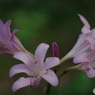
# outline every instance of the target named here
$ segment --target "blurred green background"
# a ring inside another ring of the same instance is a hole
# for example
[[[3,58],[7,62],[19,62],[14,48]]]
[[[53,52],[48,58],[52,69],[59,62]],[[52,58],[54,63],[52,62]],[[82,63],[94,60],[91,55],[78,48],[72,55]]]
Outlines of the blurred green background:
[[[10,19],[12,20],[11,29],[11,30],[15,29],[19,29],[19,31],[16,35],[20,40],[27,50],[28,50],[33,53],[38,45],[41,43],[45,43],[50,44],[54,41],[58,43],[60,50],[60,58],[61,58],[72,48],[81,32],[81,29],[83,25],[79,18],[76,14],[80,14],[84,16],[89,22],[93,29],[95,26],[95,0],[0,0],[0,19],[5,23],[6,21]],[[14,81],[16,81],[19,77],[23,76],[23,77],[27,75],[23,74],[20,74],[16,75],[11,78],[9,78],[9,71],[12,66],[21,62],[17,60],[8,55],[0,55],[0,95],[41,95],[43,94],[44,84],[43,79],[41,83],[37,88],[33,88],[33,89],[29,86],[21,89],[15,92],[12,92],[11,88]],[[93,90],[95,87],[95,79],[89,79],[86,75],[85,73],[78,71],[71,71],[61,78],[60,82],[61,86],[61,91],[62,91],[61,95],[95,95],[93,94]],[[73,65],[72,59],[65,62],[61,66],[61,67],[58,72],[58,75],[66,68]],[[59,91],[58,88],[60,87],[52,87],[51,94],[52,95],[58,95]]]

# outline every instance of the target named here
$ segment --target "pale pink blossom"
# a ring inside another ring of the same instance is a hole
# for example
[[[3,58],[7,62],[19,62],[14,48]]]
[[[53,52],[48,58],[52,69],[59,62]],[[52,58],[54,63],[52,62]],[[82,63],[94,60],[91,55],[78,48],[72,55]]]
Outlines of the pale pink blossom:
[[[91,78],[95,77],[95,68],[94,70],[95,66],[95,49],[93,52],[87,53],[86,52],[79,54],[75,56],[73,61],[75,62],[73,63],[81,63],[77,65],[72,69],[82,70],[80,71],[86,72],[87,76],[90,78]]]
[[[26,51],[25,48],[24,48],[19,40],[14,34],[20,30],[14,29],[12,33],[10,32],[10,28],[11,20],[9,20],[4,24],[0,19],[0,54],[12,54],[13,56],[14,52],[18,51],[22,51],[25,52]]]
[[[87,52],[92,52],[93,50],[93,45],[95,42],[95,28],[91,30],[90,27],[89,23],[88,22],[82,15],[78,14],[78,15],[83,23],[84,25],[82,29],[81,28],[82,33],[80,34],[78,39],[75,45],[68,54],[64,57],[63,57],[61,61],[63,62],[63,61],[68,59],[71,58],[72,58],[81,53],[85,52],[89,53]]]
[[[16,74],[18,73],[22,73],[23,72],[29,75],[31,77],[26,78],[22,77],[17,80],[13,85],[12,90],[15,91],[23,87],[30,85],[36,86],[39,85],[41,78],[45,79],[48,82],[53,86],[57,86],[58,84],[58,79],[55,73],[51,70],[49,69],[59,64],[60,62],[59,58],[55,57],[50,57],[46,58],[45,63],[44,60],[45,56],[47,51],[49,47],[50,46],[44,43],[43,43],[39,45],[36,50],[35,53],[34,57],[33,57],[27,53],[23,52],[15,52],[13,57],[25,63],[23,64],[19,64],[12,67],[10,71],[10,77],[11,77]]]

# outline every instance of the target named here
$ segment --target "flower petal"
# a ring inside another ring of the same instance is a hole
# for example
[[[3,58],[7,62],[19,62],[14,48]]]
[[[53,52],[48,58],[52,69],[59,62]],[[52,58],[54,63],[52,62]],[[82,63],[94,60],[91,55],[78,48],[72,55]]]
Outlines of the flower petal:
[[[86,37],[85,39],[90,43],[90,46],[93,52],[95,49],[95,40],[90,37]]]
[[[95,69],[95,60],[93,60],[90,65],[91,67]]]
[[[91,32],[92,34],[91,36],[94,40],[95,38],[95,29],[94,27],[91,31],[93,32]]]
[[[14,92],[19,89],[26,86],[30,85],[30,78],[26,78],[22,77],[20,78],[15,82],[14,83],[12,87],[13,92]]]
[[[58,79],[56,75],[53,71],[49,69],[46,73],[41,76],[42,77],[47,81],[53,86],[57,86],[58,84]]]
[[[90,33],[92,31],[89,29],[85,26],[84,26],[81,31],[83,32],[81,33]]]
[[[6,48],[8,48],[12,46],[12,44],[9,40],[6,46]]]
[[[11,20],[8,20],[5,24],[5,30],[8,35],[11,36],[10,30]]]
[[[0,34],[5,34],[4,28],[4,24],[0,19]]]
[[[0,19],[0,38],[1,42],[3,39],[6,43],[8,41],[10,37],[8,33],[8,30],[6,30],[6,27],[2,21]],[[2,39],[2,40],[1,41],[1,39]]]
[[[60,62],[59,58],[55,57],[48,57],[50,58],[46,58],[45,67],[43,68],[47,69],[51,68],[59,64]]]
[[[75,45],[71,50],[66,56],[66,57],[71,58],[72,58],[80,53],[85,51],[85,49],[86,51],[88,47],[86,47],[88,46],[84,44],[86,44],[85,41],[85,37],[88,35],[86,35],[82,33],[83,34],[80,34],[78,39]]]
[[[16,74],[18,73],[22,73],[23,72],[31,76],[32,76],[32,72],[24,65],[26,64],[17,64],[19,65],[15,65],[10,69],[9,76],[11,77]]]
[[[81,71],[85,71],[84,72],[88,70],[88,66],[91,64],[88,62],[85,62],[81,63],[75,66],[73,66],[73,68]]]
[[[12,35],[16,34],[19,30],[18,29],[14,29],[12,33]]]
[[[22,52],[15,52],[13,57],[19,60],[20,60],[26,64],[26,66],[31,67],[32,66],[33,67],[34,62],[35,64],[35,59],[30,55],[28,53]]]
[[[88,22],[82,15],[78,14],[78,15],[83,23],[85,27],[86,26],[89,30],[90,28],[90,26]]]
[[[89,66],[87,71],[86,72],[87,76],[90,78],[91,78],[95,77],[95,69],[94,69],[90,66]]]
[[[0,51],[0,55],[3,54],[10,54],[5,51]]]
[[[14,32],[13,34],[12,32],[12,36],[10,40],[15,49],[17,49],[17,51],[25,51],[25,49],[22,45],[18,38],[15,36],[13,36]],[[16,31],[15,30],[15,32],[16,32]]]
[[[43,43],[41,44],[37,47],[37,48],[35,52],[35,56],[36,60],[40,63],[42,63],[45,57],[47,50],[49,47],[49,45],[44,43]]]
[[[88,58],[86,57],[88,57],[87,53],[81,53],[77,55],[76,55],[73,60],[74,63],[78,63],[85,62],[89,62]]]
[[[11,20],[7,20],[9,21],[6,21],[5,26],[6,26],[10,27],[11,23]]]

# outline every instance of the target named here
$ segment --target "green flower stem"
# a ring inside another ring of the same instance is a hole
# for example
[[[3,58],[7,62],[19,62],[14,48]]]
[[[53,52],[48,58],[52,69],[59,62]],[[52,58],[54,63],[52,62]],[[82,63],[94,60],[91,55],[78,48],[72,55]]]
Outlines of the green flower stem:
[[[33,57],[34,57],[34,55],[28,51],[27,50],[23,51],[29,54]]]
[[[51,90],[51,85],[48,83],[46,94],[47,95],[49,95]]]
[[[64,72],[58,76],[58,80],[59,79],[69,71],[64,70]]]
[[[77,70],[77,66],[73,66],[71,67],[70,67],[63,71],[63,73],[58,76],[58,80],[59,79],[68,72],[72,70]]]

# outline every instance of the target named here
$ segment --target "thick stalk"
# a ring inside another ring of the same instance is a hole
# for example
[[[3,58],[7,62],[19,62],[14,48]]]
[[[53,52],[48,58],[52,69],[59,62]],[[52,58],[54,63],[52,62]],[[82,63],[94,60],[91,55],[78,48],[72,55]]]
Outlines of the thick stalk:
[[[46,95],[50,95],[51,87],[52,86],[48,83],[46,94]]]
[[[58,77],[59,79],[68,72],[72,70],[79,70],[76,68],[80,67],[78,65],[77,66],[73,66],[68,68],[63,71],[63,73],[61,73]]]
[[[64,72],[58,76],[58,80],[59,79],[69,71],[65,70],[64,71]]]

